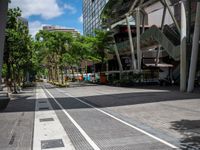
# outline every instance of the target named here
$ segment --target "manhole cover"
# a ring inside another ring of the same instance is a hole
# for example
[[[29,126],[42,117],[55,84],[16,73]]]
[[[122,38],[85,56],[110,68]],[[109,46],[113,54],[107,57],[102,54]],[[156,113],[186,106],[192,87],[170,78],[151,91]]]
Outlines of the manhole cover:
[[[40,107],[39,110],[49,110],[49,107]]]
[[[54,139],[52,140],[42,140],[41,143],[41,148],[44,149],[55,148],[64,147],[64,145],[62,139]]]
[[[53,121],[55,120],[52,118],[42,118],[44,119],[40,119],[40,122]]]

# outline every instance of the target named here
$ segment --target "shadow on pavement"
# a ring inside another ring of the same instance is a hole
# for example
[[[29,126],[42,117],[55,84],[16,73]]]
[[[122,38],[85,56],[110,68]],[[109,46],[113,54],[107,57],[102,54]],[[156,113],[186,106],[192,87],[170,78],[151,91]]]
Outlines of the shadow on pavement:
[[[199,150],[200,148],[200,120],[183,120],[179,121],[171,122],[172,126],[173,127],[171,129],[175,130],[181,133],[182,136],[183,134],[183,138],[180,140],[181,148],[183,150]]]
[[[150,92],[137,92],[131,93],[111,94],[107,94],[93,95],[91,96],[77,97],[84,101],[96,107],[102,108],[107,107],[113,107],[131,105],[154,103],[168,101],[178,101],[192,99],[199,99],[200,95],[198,94],[190,94],[178,92],[173,92],[169,91],[165,92],[160,91],[158,92],[153,91],[155,92],[148,91]],[[9,105],[8,106],[3,112],[15,112],[34,111],[35,109],[35,98],[32,98],[33,94],[29,93],[29,90],[25,91],[27,92],[17,95],[15,95],[15,99],[10,101]],[[73,109],[92,108],[84,104],[77,102],[74,98],[68,97],[62,93],[59,93],[56,89],[54,90],[55,87],[49,86],[45,86],[55,97],[57,101],[61,103],[65,103],[63,105],[65,109]],[[44,99],[39,99],[42,100],[46,100]]]
[[[27,88],[25,89],[21,92],[18,94],[13,94],[9,97],[11,97],[11,100],[8,105],[6,109],[1,111],[0,112],[1,113],[18,112],[34,112],[35,110],[35,93],[32,88]]]

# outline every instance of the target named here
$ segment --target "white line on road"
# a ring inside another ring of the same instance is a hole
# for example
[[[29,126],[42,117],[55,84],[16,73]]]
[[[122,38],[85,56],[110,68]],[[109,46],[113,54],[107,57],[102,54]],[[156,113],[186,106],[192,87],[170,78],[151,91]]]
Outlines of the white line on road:
[[[95,150],[100,150],[100,149],[94,142],[87,134],[79,125],[69,114],[62,106],[56,99],[57,98],[54,98],[52,94],[45,88],[46,91],[53,99],[62,110],[70,120],[76,127],[84,137],[87,141],[93,148]]]
[[[78,98],[73,96],[68,93],[65,92],[65,91],[55,88],[59,91],[64,94],[77,100],[80,102],[85,104],[91,107],[104,114],[124,124],[144,134],[164,144],[174,149],[178,149],[178,147],[174,146],[176,145],[171,144],[168,142],[164,140],[149,133],[135,126],[130,124],[130,123],[124,121],[116,117],[111,114],[104,111],[103,110],[96,107]]]

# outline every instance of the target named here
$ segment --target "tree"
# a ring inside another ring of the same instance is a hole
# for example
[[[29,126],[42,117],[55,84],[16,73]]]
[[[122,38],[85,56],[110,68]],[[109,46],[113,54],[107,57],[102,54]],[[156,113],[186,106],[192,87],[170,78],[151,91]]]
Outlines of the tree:
[[[17,92],[16,86],[20,86],[21,82],[25,79],[25,75],[28,70],[29,70],[29,66],[31,65],[32,47],[32,40],[30,36],[28,31],[28,27],[21,21],[19,17],[21,16],[21,11],[18,7],[13,9],[9,9],[8,12],[8,18],[6,28],[5,50],[5,54],[4,57],[7,69],[6,74],[7,81],[11,80],[14,86],[14,92]]]
[[[65,54],[68,53],[68,54],[71,52],[69,52],[73,38],[71,33],[61,32],[57,32],[41,31],[36,35],[36,39],[42,46],[43,47],[39,50],[42,50],[45,56],[44,57],[43,62],[48,69],[49,75],[50,78],[54,81],[60,82],[59,77],[61,73],[61,81],[63,85],[64,83],[64,76],[63,71],[65,63],[64,60]]]
[[[95,30],[95,34],[94,49],[95,53],[97,53],[97,56],[100,57],[101,63],[101,71],[103,70],[103,66],[105,63],[107,56],[108,53],[113,51],[111,47],[110,40],[111,42],[110,35],[109,37],[110,33],[109,32],[100,30]]]

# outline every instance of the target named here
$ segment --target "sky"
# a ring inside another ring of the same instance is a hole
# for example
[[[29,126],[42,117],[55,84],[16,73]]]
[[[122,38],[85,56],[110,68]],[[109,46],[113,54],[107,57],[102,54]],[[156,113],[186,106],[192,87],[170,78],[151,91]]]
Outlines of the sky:
[[[9,6],[10,8],[19,7],[22,11],[22,17],[28,19],[29,23],[29,30],[31,35],[33,36],[45,25],[52,25],[61,27],[66,28],[74,28],[78,30],[81,34],[83,31],[82,27],[83,22],[82,13],[82,0],[11,0],[11,4]]]

